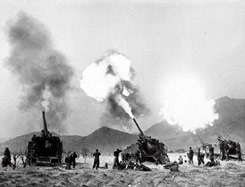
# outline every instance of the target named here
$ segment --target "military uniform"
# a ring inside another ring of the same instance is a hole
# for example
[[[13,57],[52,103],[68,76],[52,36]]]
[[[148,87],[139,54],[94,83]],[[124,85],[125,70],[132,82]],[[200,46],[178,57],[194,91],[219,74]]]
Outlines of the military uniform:
[[[197,158],[198,162],[198,166],[202,164],[204,164],[204,154],[200,152],[200,148],[198,149]]]
[[[8,166],[9,164],[10,168],[12,166],[11,161],[11,154],[9,149],[7,147],[4,152],[4,158],[3,156],[2,166]]]
[[[241,147],[239,143],[240,142],[237,142],[237,146],[236,151],[238,156],[238,160],[241,161],[242,161],[241,154],[242,156],[241,151]]]
[[[94,156],[94,160],[93,169],[95,168],[98,169],[99,167],[100,162],[99,157],[101,154],[98,150],[97,148],[96,151],[93,155]]]
[[[118,149],[115,151],[114,150],[114,155],[115,159],[114,157],[114,162],[113,169],[118,168],[119,164],[119,154],[123,151]]]
[[[194,153],[191,147],[190,147],[188,156],[189,160],[189,163],[192,164],[193,164],[193,157]]]
[[[209,147],[209,151],[210,155],[209,157],[212,163],[214,160],[214,149],[212,145]]]

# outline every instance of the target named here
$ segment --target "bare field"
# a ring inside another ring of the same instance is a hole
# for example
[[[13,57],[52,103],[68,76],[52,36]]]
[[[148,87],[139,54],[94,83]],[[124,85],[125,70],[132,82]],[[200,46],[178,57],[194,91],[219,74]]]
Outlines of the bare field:
[[[9,167],[0,169],[0,186],[4,186],[8,187],[17,186],[67,186],[71,187],[80,186],[84,187],[89,186],[93,187],[97,186],[101,187],[105,186],[134,187],[149,187],[153,186],[160,187],[167,186],[171,187],[186,186],[194,186],[192,187],[200,186],[219,187],[223,186],[236,187],[240,187],[245,186],[245,162],[230,161],[228,162],[222,161],[220,166],[212,167],[197,166],[196,158],[194,158],[194,165],[185,164],[180,166],[179,172],[172,172],[168,169],[164,169],[162,165],[157,166],[152,164],[146,163],[146,165],[153,169],[149,172],[129,170],[112,170],[113,157],[107,156],[101,156],[101,166],[108,162],[109,168],[107,169],[101,168],[97,170],[92,169],[93,158],[88,158],[85,164],[83,158],[79,158],[75,169],[68,170],[64,167],[29,167],[23,168],[18,161],[16,171]],[[178,159],[178,154],[170,154],[171,161]]]

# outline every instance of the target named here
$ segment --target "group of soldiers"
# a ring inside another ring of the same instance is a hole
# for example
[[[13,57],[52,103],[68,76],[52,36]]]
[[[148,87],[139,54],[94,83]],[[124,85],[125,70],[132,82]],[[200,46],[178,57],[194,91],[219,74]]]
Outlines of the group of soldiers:
[[[228,161],[229,159],[229,155],[231,152],[234,153],[238,156],[238,160],[241,161],[242,161],[242,154],[241,147],[239,142],[236,143],[229,140],[224,140],[226,141],[219,141],[220,150],[221,154],[221,160],[225,160]]]
[[[78,156],[79,155],[75,152],[72,152],[66,156],[65,159],[66,167],[67,169],[71,169],[71,166],[73,166],[73,170],[75,168],[76,164],[76,159]]]
[[[13,164],[11,161],[11,153],[8,147],[6,147],[4,153],[4,155],[2,159],[2,167],[6,167],[9,166],[13,168],[14,170],[16,167],[16,162],[18,157],[20,156],[22,160],[24,168],[26,165],[26,164],[23,156],[18,155],[14,154],[13,155]]]
[[[207,146],[203,146],[202,148],[202,152],[200,148],[197,149],[197,154],[196,152],[198,164],[199,167],[202,163],[203,165],[205,164],[204,160],[205,156],[211,160],[206,163],[206,166],[212,166],[219,165],[219,161],[215,159],[214,148],[211,143]],[[220,141],[220,159],[228,161],[230,157],[230,151],[233,155],[236,154],[237,156],[238,161],[242,161],[242,153],[240,144],[238,142],[234,145],[232,147],[228,144],[232,142]],[[191,146],[189,149],[189,152],[187,153],[188,159],[189,164],[193,164],[193,160],[194,152]],[[183,159],[181,155],[178,160],[179,160],[179,164],[183,164]],[[233,151],[230,150],[233,149]]]
[[[134,155],[134,158],[132,158],[130,154],[126,153],[126,154],[121,154],[121,160],[119,163],[119,157],[120,153],[122,153],[122,150],[118,149],[116,149],[113,154],[114,156],[114,160],[112,168],[115,169],[119,169],[119,170],[127,168],[130,169],[134,169],[136,168],[140,170],[149,170],[145,166],[141,164],[140,159],[140,152],[138,149]],[[97,170],[100,166],[100,159],[101,153],[100,153],[97,148],[96,150],[93,154],[94,159],[93,168]],[[105,165],[105,168],[108,168],[107,162]],[[137,162],[132,162],[132,160],[133,159]]]
[[[96,150],[93,154],[94,159],[93,168],[93,169],[97,169],[96,170],[100,167],[100,158],[98,158],[102,155],[101,154],[98,150],[97,148]],[[123,151],[119,149],[116,149],[114,152],[114,158],[113,169],[118,169],[120,167],[119,156],[119,154]]]

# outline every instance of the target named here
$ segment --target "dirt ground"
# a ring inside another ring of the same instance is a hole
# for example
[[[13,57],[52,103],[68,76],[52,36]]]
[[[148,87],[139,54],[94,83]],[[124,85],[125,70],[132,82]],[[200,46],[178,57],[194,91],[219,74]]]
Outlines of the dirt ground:
[[[229,161],[228,162],[222,161],[220,166],[212,167],[197,166],[197,163],[194,157],[194,165],[190,165],[185,163],[179,167],[180,172],[172,172],[168,169],[164,169],[162,165],[157,166],[152,164],[145,164],[153,170],[149,172],[130,170],[112,170],[113,157],[101,157],[101,166],[104,166],[105,162],[109,165],[108,169],[101,168],[97,170],[92,169],[93,158],[88,158],[85,164],[83,158],[79,158],[75,169],[67,170],[64,166],[56,167],[29,167],[23,168],[20,162],[18,162],[16,171],[9,167],[5,168],[0,167],[0,186],[12,187],[15,186],[38,186],[42,187],[51,186],[67,186],[71,187],[75,186],[90,187],[110,187],[154,187],[176,187],[180,186],[187,187],[207,186],[212,187],[219,187],[223,186],[236,187],[245,187],[245,162]],[[174,161],[177,157],[175,154],[170,156],[171,161]]]

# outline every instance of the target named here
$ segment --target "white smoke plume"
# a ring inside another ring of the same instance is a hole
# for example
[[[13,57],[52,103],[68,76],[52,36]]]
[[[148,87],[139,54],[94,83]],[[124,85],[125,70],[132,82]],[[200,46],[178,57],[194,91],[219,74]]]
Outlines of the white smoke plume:
[[[68,64],[65,56],[53,48],[49,33],[46,29],[44,25],[37,20],[23,13],[19,13],[16,20],[11,20],[8,24],[8,35],[11,48],[11,54],[6,63],[11,72],[16,75],[24,89],[23,90],[24,92],[21,103],[19,107],[23,110],[27,110],[35,108],[40,111],[40,117],[42,110],[46,110],[46,114],[50,129],[59,132],[63,130],[63,122],[67,116],[69,109],[66,100],[66,95],[70,88],[70,81],[73,75],[73,70]]]
[[[131,66],[131,62],[128,58],[121,54],[115,51],[110,51],[102,58],[91,64],[83,71],[82,78],[80,81],[80,85],[83,91],[89,96],[95,99],[99,102],[107,102],[107,110],[102,117],[102,124],[116,124],[123,125],[128,127],[127,121],[135,116],[143,115],[149,113],[149,109],[147,109],[140,96],[137,88],[131,82],[134,76],[135,72]]]
[[[91,64],[83,71],[82,78],[80,81],[80,84],[81,88],[85,91],[87,95],[95,99],[100,102],[106,100],[109,95],[115,93],[118,89],[122,90],[116,85],[121,86],[121,81],[130,81],[131,77],[130,65],[131,63],[127,58],[122,55],[118,53],[113,52],[104,58],[96,62]]]

